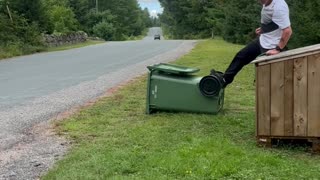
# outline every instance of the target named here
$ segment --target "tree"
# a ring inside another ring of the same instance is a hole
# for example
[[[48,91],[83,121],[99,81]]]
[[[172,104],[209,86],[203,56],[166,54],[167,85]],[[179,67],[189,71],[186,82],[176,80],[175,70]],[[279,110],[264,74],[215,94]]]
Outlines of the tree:
[[[50,33],[54,32],[59,33],[65,33],[78,30],[79,23],[76,18],[76,16],[73,11],[71,7],[69,5],[69,1],[67,0],[42,0],[44,5],[44,9],[46,10],[48,18],[48,22],[52,28],[51,32]]]
[[[319,22],[320,16],[319,12],[320,6],[320,0],[307,0],[301,1],[287,0],[288,3],[290,8],[290,14],[293,32],[293,34],[289,42],[289,48],[293,48],[310,45],[320,43],[320,20]]]
[[[102,12],[98,12],[98,13],[93,9],[91,9],[91,10],[85,17],[86,20],[83,26],[84,26],[84,30],[90,34],[93,35],[100,37],[100,36],[98,35],[102,33],[94,33],[94,27],[98,24],[102,22],[106,23],[111,24],[115,23],[114,18],[115,18],[111,13],[111,12],[107,10]],[[113,37],[108,38],[108,40],[115,40],[114,34],[111,36]],[[116,29],[113,25],[114,30],[113,33]],[[100,38],[105,38],[103,37],[102,37]]]
[[[145,28],[147,23],[144,20],[143,15],[143,11],[139,6],[137,0],[105,0],[103,1],[99,1],[99,11],[102,11],[109,10],[114,17],[114,21],[115,21],[114,25],[117,30],[116,30],[115,34],[115,38],[118,40],[123,40],[127,38],[125,37],[131,36],[135,36],[140,35]]]
[[[221,0],[221,1],[210,2],[212,3],[210,7],[206,7],[205,9],[207,13],[206,20],[208,24],[209,28],[211,28],[211,38],[214,38],[215,35],[221,35],[223,31],[223,23],[225,18],[225,14],[223,10],[225,5],[224,1]]]
[[[106,22],[107,21],[103,21],[97,24],[93,27],[93,33],[97,36],[102,38],[106,40],[113,40],[113,34],[115,33],[115,29],[112,23]]]
[[[225,18],[223,26],[223,30],[222,34],[224,39],[231,42],[235,43],[244,44],[252,40],[255,36],[255,29],[260,26],[260,12],[261,8],[255,0],[251,0],[249,3],[248,0],[229,0],[227,6],[226,4],[224,12],[225,14]]]
[[[150,14],[148,8],[144,8],[144,9],[141,13],[141,18],[143,22],[144,22],[146,27],[151,27],[152,25],[152,17],[151,19]]]
[[[28,22],[29,23],[36,23],[39,27],[41,32],[42,31],[50,31],[51,29],[50,25],[48,22],[48,18],[49,18],[43,3],[42,0],[12,0],[10,1],[6,0],[6,1],[10,6],[10,7],[14,13],[25,18]]]
[[[86,0],[67,0],[69,1],[68,5],[69,4],[71,8],[75,15],[75,17],[78,21],[79,22],[81,27],[83,28],[84,24],[86,24],[86,13],[87,15],[90,11],[91,10],[90,5],[90,1]]]
[[[160,27],[161,26],[161,22],[159,18],[157,17],[151,17],[151,22],[153,27]]]
[[[208,22],[208,13],[207,9],[212,8],[213,4],[211,1],[203,0],[187,0],[189,1],[181,0],[176,0],[172,1],[168,0],[160,0],[161,5],[164,7],[164,11],[160,18],[161,22],[165,24],[165,32],[167,28],[171,33],[173,37],[178,38],[183,38],[187,39],[192,38],[198,38],[207,37],[211,36],[211,26]]]
[[[71,9],[63,6],[53,6],[51,10],[50,11],[49,10],[51,19],[54,25],[54,31],[60,33],[65,33],[75,31],[77,30],[77,25],[78,23],[76,19],[75,20],[75,15]]]
[[[260,15],[261,7],[256,0],[159,0],[164,10],[160,18],[164,32],[168,35],[174,38],[185,38],[183,39],[202,37],[212,37],[215,35],[221,36],[226,40],[235,43],[244,44],[256,37],[254,30],[260,26]],[[319,22],[320,15],[319,11],[320,7],[320,0],[306,0],[302,1],[290,0],[286,0],[289,6],[291,14],[291,22],[293,30],[293,35],[289,43],[289,47],[293,48],[320,43],[320,20]]]

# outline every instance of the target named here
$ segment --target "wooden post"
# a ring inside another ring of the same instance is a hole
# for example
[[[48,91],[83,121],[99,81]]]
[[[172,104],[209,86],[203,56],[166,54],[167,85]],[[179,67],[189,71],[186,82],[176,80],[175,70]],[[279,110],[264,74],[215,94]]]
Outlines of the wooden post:
[[[11,22],[12,24],[13,22],[13,20],[10,9],[9,8],[8,3],[6,6]]]
[[[294,92],[293,91],[293,74],[294,70],[293,65],[293,60],[288,60],[283,62],[285,63],[284,67],[285,69],[284,92],[285,90],[284,99],[284,103],[285,101],[284,108],[284,132],[285,130],[284,135],[287,136],[293,136],[294,132],[293,115],[293,104],[294,102],[293,97]]]
[[[294,74],[293,78],[294,82],[294,105],[293,103],[294,109],[294,136],[307,136],[308,113],[307,108],[308,108],[307,95],[308,88],[307,86],[308,64],[307,57],[300,57],[302,58],[295,59],[294,62]]]
[[[211,39],[214,39],[214,29],[212,27],[211,32]]]
[[[98,0],[96,0],[96,13],[100,12],[98,10]]]
[[[257,68],[257,87],[258,95],[257,100],[258,116],[257,114],[258,120],[257,124],[258,130],[258,134],[261,136],[270,136],[270,85],[270,80],[271,68],[270,63],[269,65],[259,66]]]
[[[285,106],[284,97],[285,93],[284,90],[284,75],[285,77],[284,70],[284,62],[277,62],[279,63],[275,63],[271,64],[271,74],[270,72],[271,80],[270,78],[271,84],[270,90],[271,99],[270,104],[271,102],[271,113],[270,111],[271,117],[271,135],[274,136],[284,136],[284,110]]]
[[[315,137],[320,137],[320,113],[319,109],[320,105],[320,96],[319,98],[320,92],[320,54],[316,55],[313,55],[308,57],[308,136]]]

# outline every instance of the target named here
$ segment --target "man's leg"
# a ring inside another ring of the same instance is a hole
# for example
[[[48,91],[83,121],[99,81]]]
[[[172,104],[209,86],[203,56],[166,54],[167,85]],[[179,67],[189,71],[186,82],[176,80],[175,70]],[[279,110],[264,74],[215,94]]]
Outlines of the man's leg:
[[[258,39],[247,45],[247,46],[237,53],[233,60],[225,72],[223,77],[225,81],[226,85],[227,85],[233,82],[234,78],[237,74],[243,67],[251,62],[256,59],[256,57],[260,55],[261,53],[261,51]]]

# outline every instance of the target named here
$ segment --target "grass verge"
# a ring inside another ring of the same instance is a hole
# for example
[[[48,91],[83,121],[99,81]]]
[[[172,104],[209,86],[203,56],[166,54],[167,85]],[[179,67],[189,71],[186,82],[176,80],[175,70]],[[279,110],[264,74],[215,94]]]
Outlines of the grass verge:
[[[97,44],[103,43],[106,41],[89,40],[88,41],[81,43],[69,45],[65,45],[57,47],[51,47],[47,48],[41,47],[31,47],[33,46],[28,47],[23,50],[18,46],[11,46],[7,47],[4,49],[0,47],[0,60],[2,59],[25,55],[42,52],[49,52],[66,50],[83,47]]]
[[[42,179],[316,179],[320,177],[320,158],[306,153],[303,148],[286,147],[278,149],[264,149],[256,146],[255,139],[254,81],[254,66],[249,64],[237,77],[235,81],[226,91],[224,111],[217,115],[181,113],[159,113],[151,115],[145,115],[146,83],[146,76],[137,79],[132,83],[122,88],[113,95],[102,100],[93,106],[68,119],[57,124],[58,131],[62,134],[66,133],[74,142],[74,148]],[[201,43],[189,54],[174,63],[178,64],[201,68],[199,75],[206,75],[212,67],[218,70],[224,70],[234,55],[242,46],[230,44],[220,40],[210,40]]]
[[[98,44],[105,43],[105,41],[92,40],[88,40],[88,41],[81,43],[74,44],[70,45],[65,45],[57,47],[51,47],[46,49],[47,52],[60,51],[67,50],[71,49],[84,47],[86,46]]]
[[[150,28],[146,28],[142,33],[141,35],[137,36],[131,36],[127,37],[127,40],[132,41],[134,41],[141,40],[147,36],[149,29]]]

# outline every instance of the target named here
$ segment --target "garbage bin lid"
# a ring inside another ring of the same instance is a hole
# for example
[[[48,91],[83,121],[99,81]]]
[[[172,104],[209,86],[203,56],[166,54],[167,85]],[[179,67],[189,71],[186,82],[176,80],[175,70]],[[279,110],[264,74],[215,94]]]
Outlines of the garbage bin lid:
[[[162,63],[151,66],[148,66],[148,68],[151,72],[152,71],[156,70],[168,73],[184,75],[189,75],[200,71],[200,69],[176,65],[163,63]]]

